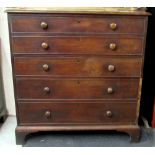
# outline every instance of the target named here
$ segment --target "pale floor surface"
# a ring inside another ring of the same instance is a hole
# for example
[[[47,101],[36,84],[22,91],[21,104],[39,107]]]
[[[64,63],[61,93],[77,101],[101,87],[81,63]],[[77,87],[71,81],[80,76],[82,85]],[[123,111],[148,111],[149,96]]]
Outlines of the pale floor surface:
[[[20,147],[23,145],[16,145],[15,136],[16,119],[16,117],[14,116],[9,116],[5,122],[6,123],[2,124],[2,127],[0,123],[0,147]],[[150,134],[149,130],[143,129],[143,131],[145,131],[141,139],[142,139],[140,143],[135,144],[135,146],[141,146],[139,145],[150,146],[155,146],[155,141],[154,137],[155,133],[155,129],[151,129],[151,133],[153,134]],[[38,135],[38,139],[35,140],[35,137],[34,140],[30,139],[28,144],[26,145],[29,146],[29,143],[30,145],[32,140],[33,144],[32,146],[40,146],[40,144],[37,144],[41,141],[40,140]],[[44,136],[39,136],[42,138],[47,138],[46,135]],[[48,146],[50,144],[46,143],[45,142],[44,146]],[[60,140],[61,138],[61,141],[63,137],[59,137],[55,140],[59,139]],[[118,138],[115,138],[116,143],[118,143]],[[129,138],[126,135],[125,139],[126,138],[125,140]],[[52,136],[52,137],[51,139],[52,139],[56,136]],[[113,140],[111,136],[111,140],[114,141],[114,138]],[[49,139],[51,137],[47,135]],[[121,141],[124,141],[124,137],[123,135],[123,140]],[[65,138],[63,142],[67,141],[65,140]],[[51,140],[51,144],[52,144],[52,140]],[[54,143],[55,145],[55,141],[54,139]],[[108,135],[107,138],[109,137]],[[104,138],[103,140],[105,140]],[[130,145],[131,147],[131,144]]]
[[[9,147],[7,146],[12,147],[21,147],[21,145],[16,145],[15,136],[15,134],[16,120],[15,116],[9,116],[6,120],[4,124],[0,125],[0,147],[7,147],[5,146]]]

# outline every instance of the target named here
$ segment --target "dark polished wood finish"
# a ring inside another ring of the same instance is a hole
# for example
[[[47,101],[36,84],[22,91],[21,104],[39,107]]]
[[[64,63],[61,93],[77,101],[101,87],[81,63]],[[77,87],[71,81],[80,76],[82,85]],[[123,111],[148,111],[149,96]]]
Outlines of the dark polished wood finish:
[[[102,16],[86,15],[88,16],[82,15],[61,15],[54,15],[53,13],[52,17],[50,14],[45,16],[46,15],[40,15],[35,14],[35,19],[33,15],[34,14],[27,15],[29,14],[22,15],[18,14],[20,15],[14,14],[16,15],[12,15],[11,22],[11,30],[13,33],[18,32],[16,33],[27,32],[35,32],[56,33],[67,33],[65,34],[72,33],[86,33],[84,34],[91,33],[113,33],[140,34],[140,35],[144,33],[145,31],[145,25],[143,17],[134,17],[135,19],[134,21],[132,16],[109,16]],[[40,24],[44,22],[44,24],[46,28],[43,28]],[[112,28],[111,24],[116,24],[116,28]]]
[[[50,55],[59,54],[73,54],[80,55],[84,54],[91,55],[89,54],[98,55],[142,55],[144,47],[143,48],[144,43],[144,39],[139,37],[135,37],[129,36],[126,37],[122,36],[118,37],[117,35],[113,35],[107,36],[109,35],[103,36],[63,36],[43,37],[45,36],[39,37],[19,37],[13,36],[12,39],[12,45],[13,51],[11,51],[15,54],[34,54],[52,54]],[[115,43],[116,44],[116,48],[115,49],[111,49],[110,45],[111,43]]]
[[[8,17],[9,21],[10,39],[15,93],[17,117],[16,140],[17,144],[23,143],[25,137],[30,133],[41,131],[63,131],[86,130],[114,130],[128,133],[131,137],[131,141],[138,142],[140,135],[140,129],[138,125],[139,105],[141,90],[141,86],[146,34],[147,22],[147,14],[139,14],[107,14],[91,13],[87,14],[83,13],[79,14],[73,13],[46,13],[42,14],[36,13],[9,13]]]
[[[63,102],[39,103],[25,103],[19,102],[18,106],[19,110],[19,121],[21,125],[44,125],[48,124],[49,125],[56,124],[61,126],[61,124],[78,124],[82,123],[91,124],[130,124],[134,124],[135,121],[136,123],[136,103],[126,102],[119,103],[111,102],[95,102],[97,103],[90,102],[82,103],[74,102],[66,103],[68,102]]]
[[[43,57],[45,58],[39,57],[30,57],[26,56],[28,57],[15,57],[14,60],[14,67],[16,76],[41,76],[62,77],[139,77],[141,76],[141,72],[142,58],[105,58],[96,56],[90,56],[84,57],[80,56],[72,57],[65,56],[61,57]],[[114,66],[114,70],[113,72],[109,71],[110,64]]]
[[[63,78],[57,79],[52,79],[54,78],[49,79],[43,78],[45,79],[28,78],[30,79],[24,78],[17,78],[16,81],[16,85],[17,99],[52,99],[50,100],[57,99],[75,99],[79,100],[86,99],[137,99],[138,95],[139,81],[138,79],[102,79],[98,78],[88,79],[61,79]],[[108,93],[108,89],[109,87],[113,89],[113,93]],[[45,88],[49,89],[48,93],[44,90]]]

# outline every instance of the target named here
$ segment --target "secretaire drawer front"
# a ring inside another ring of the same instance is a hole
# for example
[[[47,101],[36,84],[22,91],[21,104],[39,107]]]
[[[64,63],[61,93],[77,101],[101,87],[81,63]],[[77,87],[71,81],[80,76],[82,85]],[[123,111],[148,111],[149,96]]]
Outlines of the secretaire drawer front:
[[[24,125],[25,124],[54,124],[73,124],[87,123],[92,124],[112,124],[110,123],[117,124],[121,123],[128,124],[126,123],[134,124],[136,120],[136,104],[134,103],[123,103],[105,103],[82,103],[64,103],[60,102],[54,103],[48,103],[44,102],[40,103],[41,102],[37,103],[18,103],[19,117],[19,123]]]
[[[21,15],[23,16],[18,15],[14,16],[10,16],[11,22],[11,31],[14,32],[38,32],[43,33],[41,32],[48,33],[98,33],[128,33],[139,34],[143,34],[145,29],[145,19],[141,17],[121,16],[108,16],[94,15],[96,16],[90,15],[39,15],[34,15],[29,14],[31,15]]]
[[[26,56],[28,57],[15,57],[14,60],[14,69],[16,76],[27,76],[31,75],[38,76],[42,76],[47,75],[45,76],[62,77],[140,77],[141,75],[142,58],[115,58],[93,57],[69,57],[65,56],[57,57],[30,57]]]
[[[34,78],[30,79],[26,78],[17,78],[16,83],[17,95],[17,99],[52,99],[50,100],[57,99],[78,99],[76,100],[85,99],[137,99],[138,91],[139,80],[137,79],[99,79],[101,78],[85,79],[80,78],[72,79],[51,79],[53,78],[48,79],[44,78],[45,79],[38,79]]]
[[[105,55],[129,55],[142,54],[144,49],[143,48],[143,38],[139,37],[134,37],[130,36],[127,37],[123,36],[119,38],[116,36],[69,36],[71,37],[65,36],[60,36],[56,37],[12,37],[12,43],[11,41],[12,47],[12,52],[15,53],[19,53],[23,54],[30,53],[51,54],[93,54],[98,55],[96,54]]]

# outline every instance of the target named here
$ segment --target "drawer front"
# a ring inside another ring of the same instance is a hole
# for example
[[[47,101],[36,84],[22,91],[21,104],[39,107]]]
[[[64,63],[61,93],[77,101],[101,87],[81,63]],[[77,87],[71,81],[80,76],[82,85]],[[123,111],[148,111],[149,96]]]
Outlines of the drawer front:
[[[131,37],[131,36],[127,38],[125,36],[120,38],[118,38],[118,36],[109,37],[109,36],[73,36],[68,37],[66,36],[61,36],[57,37],[12,37],[12,52],[15,53],[19,53],[24,54],[29,53],[50,54],[93,54],[98,55],[96,54],[103,55],[133,55],[137,54],[139,55],[143,53],[143,38],[139,37]]]
[[[30,75],[40,76],[44,75],[56,77],[69,77],[67,76],[74,77],[118,77],[116,76],[123,77],[140,77],[141,75],[141,71],[142,59],[140,58],[112,58],[92,57],[15,57],[14,60],[14,67],[15,73],[17,76]]]
[[[11,31],[14,32],[37,32],[43,33],[41,32],[48,33],[67,33],[65,34],[72,33],[86,33],[84,34],[93,33],[128,33],[139,34],[143,34],[145,30],[145,18],[141,17],[121,16],[101,16],[97,15],[93,16],[89,15],[75,15],[77,16],[71,15],[65,16],[61,14],[62,15],[50,15],[52,14],[46,16],[30,14],[31,15],[24,15],[24,13],[21,17],[20,15],[15,16],[11,16]]]
[[[79,100],[84,99],[137,99],[138,91],[139,80],[137,79],[102,79],[98,78],[88,79],[84,79],[80,78],[76,79],[45,79],[38,79],[18,78],[16,79],[17,99],[52,99],[50,100],[57,99],[75,99]]]
[[[136,103],[129,103],[125,102],[121,103],[88,103],[64,103],[60,102],[54,103],[46,103],[41,102],[43,103],[19,103],[18,105],[19,119],[19,123],[20,125],[25,124],[35,124],[35,123],[39,125],[42,124],[60,124],[61,125],[66,123],[67,124],[78,124],[82,123],[95,124],[112,124],[110,123],[117,124],[128,124],[126,123],[134,124],[136,121]]]

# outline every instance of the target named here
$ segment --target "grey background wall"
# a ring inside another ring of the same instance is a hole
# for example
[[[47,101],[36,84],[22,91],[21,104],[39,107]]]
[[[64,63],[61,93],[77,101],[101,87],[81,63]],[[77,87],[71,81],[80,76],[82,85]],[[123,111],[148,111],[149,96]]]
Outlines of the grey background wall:
[[[11,59],[10,54],[9,39],[8,26],[7,19],[7,15],[4,11],[4,8],[0,8],[0,31],[1,45],[2,67],[3,80],[5,96],[6,100],[6,104],[8,112],[11,115],[15,115],[15,105],[14,98],[13,87],[12,76]]]

